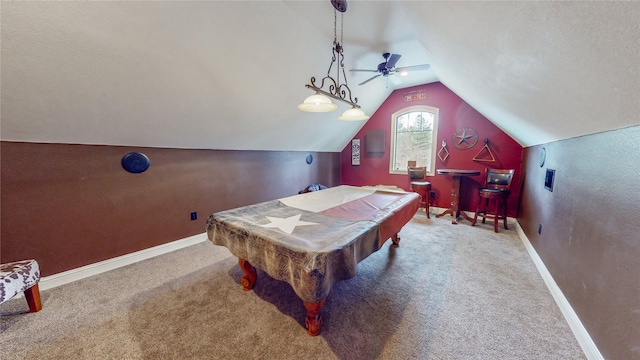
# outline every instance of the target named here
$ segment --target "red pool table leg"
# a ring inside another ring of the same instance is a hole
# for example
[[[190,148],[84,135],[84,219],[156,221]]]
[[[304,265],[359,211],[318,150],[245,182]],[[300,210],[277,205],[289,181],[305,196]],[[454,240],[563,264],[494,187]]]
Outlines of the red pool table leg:
[[[391,237],[392,243],[393,246],[398,247],[401,239],[397,232],[396,234],[395,234]]]
[[[302,301],[307,311],[307,315],[305,321],[305,325],[309,335],[316,336],[320,334],[321,325],[322,323],[321,310],[324,305],[326,300],[324,298],[323,300],[313,303]],[[239,258],[239,265],[245,274],[245,276],[240,280],[244,290],[247,291],[252,290],[257,279],[257,271],[249,262],[243,259]]]
[[[320,334],[320,331],[322,322],[321,313],[320,313],[322,308],[325,303],[326,299],[324,299],[318,302],[312,303],[302,301],[307,311],[305,323],[309,336],[316,336]]]
[[[257,279],[257,272],[255,268],[247,261],[243,259],[239,258],[239,265],[245,274],[245,276],[241,279],[241,283],[243,287],[243,290],[247,291],[252,290],[254,286]]]

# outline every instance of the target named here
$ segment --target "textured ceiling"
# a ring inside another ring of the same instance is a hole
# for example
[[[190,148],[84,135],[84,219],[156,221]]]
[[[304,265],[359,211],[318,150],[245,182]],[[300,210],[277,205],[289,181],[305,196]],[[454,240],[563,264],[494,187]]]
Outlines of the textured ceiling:
[[[266,150],[341,151],[364,122],[341,122],[336,119],[348,107],[341,104],[337,112],[317,114],[300,112],[296,107],[311,92],[303,87],[311,76],[324,77],[330,62],[334,23],[333,7],[326,1],[108,2],[1,2],[1,106],[0,133],[2,140],[188,148]],[[382,61],[382,52],[403,54],[397,66],[431,63],[431,70],[412,73],[397,84],[382,77],[358,87],[371,73],[347,73],[348,82],[363,109],[371,116],[393,89],[440,81],[524,146],[640,124],[640,2],[496,2],[350,1],[344,20],[345,68],[373,68]]]

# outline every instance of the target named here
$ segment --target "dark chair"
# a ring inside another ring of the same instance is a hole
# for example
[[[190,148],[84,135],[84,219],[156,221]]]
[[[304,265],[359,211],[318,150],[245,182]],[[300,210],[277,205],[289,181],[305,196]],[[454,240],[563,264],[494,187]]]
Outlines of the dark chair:
[[[430,218],[429,199],[431,188],[431,183],[426,180],[426,167],[415,167],[415,162],[410,160],[408,168],[408,173],[410,181],[410,190],[419,194],[421,198],[421,202],[420,207],[424,207],[428,219]]]
[[[476,224],[478,216],[482,216],[482,223],[485,223],[485,218],[494,219],[494,231],[498,233],[498,222],[502,218],[504,227],[507,230],[507,200],[510,194],[510,187],[515,171],[512,169],[487,169],[485,183],[484,187],[479,189],[479,200],[473,221],[472,226]],[[492,204],[493,206],[493,212],[489,211]]]

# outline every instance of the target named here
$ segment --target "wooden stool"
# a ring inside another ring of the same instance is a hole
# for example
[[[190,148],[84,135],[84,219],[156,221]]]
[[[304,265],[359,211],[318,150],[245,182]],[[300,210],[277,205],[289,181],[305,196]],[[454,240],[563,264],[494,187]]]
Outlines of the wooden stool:
[[[419,194],[421,198],[421,202],[420,207],[424,207],[428,219],[430,218],[429,199],[430,199],[431,183],[425,180],[426,176],[426,167],[412,167],[410,162],[408,169],[408,173],[410,180],[410,190]]]
[[[498,222],[502,218],[504,227],[507,230],[507,200],[510,194],[510,186],[515,170],[491,169],[486,169],[487,174],[485,182],[485,187],[479,189],[479,199],[474,218],[471,226],[475,226],[478,216],[482,216],[482,223],[485,223],[486,218],[494,218],[494,231],[498,233]],[[494,208],[493,214],[490,210],[492,203]]]
[[[0,265],[0,303],[5,302],[21,292],[24,292],[27,302],[29,306],[30,312],[36,312],[41,310],[42,308],[38,284],[40,277],[39,264],[34,260],[24,260]]]
[[[485,223],[486,218],[494,219],[494,231],[498,233],[498,223],[500,219],[502,219],[504,228],[508,230],[507,223],[507,199],[509,195],[509,191],[493,189],[479,189],[479,195],[480,199],[472,222],[472,226],[475,226],[478,216],[482,216],[482,223]],[[490,212],[490,205],[494,204],[494,213]]]
[[[410,190],[419,194],[421,198],[421,202],[420,207],[425,208],[427,218],[430,218],[429,201],[429,195],[432,187],[430,182],[423,181],[425,182],[410,182]]]

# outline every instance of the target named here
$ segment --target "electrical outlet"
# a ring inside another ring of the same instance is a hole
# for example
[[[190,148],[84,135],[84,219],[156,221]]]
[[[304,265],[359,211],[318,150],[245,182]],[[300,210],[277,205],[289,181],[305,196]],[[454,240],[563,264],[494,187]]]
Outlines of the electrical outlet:
[[[191,215],[191,220],[194,221],[192,220],[197,220],[197,212],[191,212],[190,217]]]

